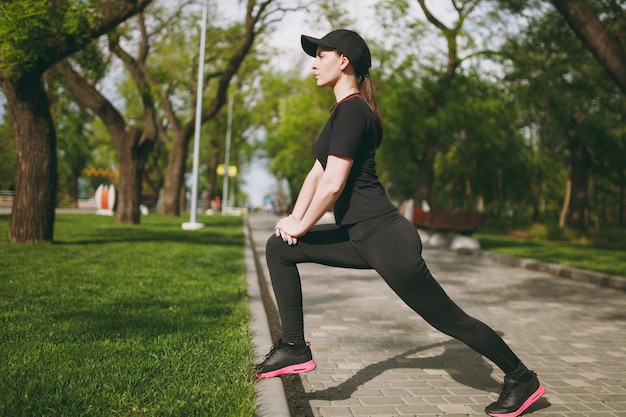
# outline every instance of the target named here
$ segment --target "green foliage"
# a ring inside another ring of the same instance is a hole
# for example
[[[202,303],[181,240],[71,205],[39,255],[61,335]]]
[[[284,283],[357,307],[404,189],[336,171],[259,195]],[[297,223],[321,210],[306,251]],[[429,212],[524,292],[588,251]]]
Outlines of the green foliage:
[[[46,17],[46,0],[30,1],[9,1],[0,3],[0,42],[0,49],[2,53],[0,57],[0,66],[6,75],[10,75],[17,67],[27,70],[34,65],[34,61],[38,59],[37,53],[44,46],[40,41],[40,45],[33,45],[31,32],[36,33],[43,33],[47,32]]]
[[[396,71],[397,76],[385,80],[378,90],[377,99],[383,120],[384,134],[384,140],[378,152],[377,160],[382,182],[392,184],[389,191],[395,198],[404,199],[410,197],[416,188],[415,180],[420,159],[426,145],[427,125],[432,126],[428,112],[428,102],[430,98],[429,93],[415,85],[415,74],[403,68]]]
[[[320,26],[334,28],[349,28],[354,27],[355,21],[352,14],[347,8],[346,2],[339,0],[326,0],[322,2],[314,1],[310,3],[311,15],[315,17],[315,23]]]
[[[476,208],[476,198],[479,196],[485,200],[486,210],[495,213],[501,213],[509,202],[524,200],[531,185],[530,176],[519,176],[519,172],[528,172],[532,170],[530,154],[533,150],[516,129],[517,112],[508,95],[491,82],[483,80],[476,76],[463,77],[459,76],[455,79],[454,97],[449,98],[439,114],[442,124],[453,130],[456,141],[448,147],[447,152],[440,154],[436,165],[435,206],[471,210]]]
[[[437,161],[434,201],[429,202],[439,207],[463,209],[474,209],[478,195],[482,197],[498,211],[502,211],[506,202],[524,199],[524,191],[529,188],[528,178],[516,174],[530,169],[529,160],[530,148],[516,129],[517,114],[506,92],[492,82],[481,79],[478,75],[459,76],[444,89],[441,82],[426,75],[408,71],[404,63],[391,76],[383,81],[379,94],[385,129],[385,140],[379,152],[379,164],[384,182],[391,183],[390,193],[399,200],[410,198],[415,191],[417,174],[426,143],[435,139],[441,152]],[[414,81],[421,75],[422,86]],[[432,102],[440,103],[435,109]]]
[[[625,147],[623,131],[623,96],[607,76],[604,70],[562,21],[561,17],[555,12],[550,12],[531,21],[522,34],[510,40],[505,49],[512,64],[506,78],[511,84],[523,124],[531,128],[538,151],[544,156],[536,168],[538,174],[532,186],[541,190],[539,199],[558,204],[558,200],[563,198],[565,178],[561,175],[560,183],[550,191],[549,181],[554,184],[555,172],[553,162],[567,170],[572,152],[569,143],[570,135],[576,135],[583,138],[585,146],[594,157],[589,172],[597,186],[591,190],[591,210],[596,218],[601,216],[610,221],[618,217],[619,203],[616,198],[619,193],[620,181],[626,161],[625,153],[618,151]]]
[[[41,71],[56,62],[55,51],[52,47],[61,43],[70,43],[76,45],[85,45],[90,41],[89,30],[89,20],[95,4],[95,0],[71,0],[63,1],[37,0],[5,0],[0,3],[0,58],[0,74],[8,78],[16,76],[17,72],[24,73],[32,71]]]
[[[99,43],[97,41],[93,41],[72,55],[72,62],[79,67],[82,75],[91,83],[95,85],[109,74],[111,61],[104,51],[99,47]]]
[[[254,409],[254,382],[252,378],[252,348],[250,340],[241,218],[200,216],[207,228],[197,232],[181,231],[179,219],[150,215],[134,226],[116,224],[114,218],[83,214],[77,215],[59,214],[54,244],[13,245],[0,240],[0,346],[2,378],[0,382],[0,416],[42,415],[89,416],[134,415],[170,416],[252,416]],[[0,216],[0,234],[7,235],[8,216]]]

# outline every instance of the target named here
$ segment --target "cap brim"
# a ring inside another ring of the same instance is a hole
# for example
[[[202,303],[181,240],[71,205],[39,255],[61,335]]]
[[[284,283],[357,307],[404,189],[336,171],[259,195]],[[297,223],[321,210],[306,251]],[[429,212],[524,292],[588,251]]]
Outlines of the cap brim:
[[[319,39],[304,35],[301,35],[301,43],[302,47],[306,54],[310,56],[315,57],[316,56],[317,46],[318,46],[320,41]]]
[[[334,49],[334,46],[326,43],[322,39],[318,39],[310,36],[301,35],[301,44],[303,49],[309,56],[316,57],[317,51],[317,47],[320,46],[329,48]]]

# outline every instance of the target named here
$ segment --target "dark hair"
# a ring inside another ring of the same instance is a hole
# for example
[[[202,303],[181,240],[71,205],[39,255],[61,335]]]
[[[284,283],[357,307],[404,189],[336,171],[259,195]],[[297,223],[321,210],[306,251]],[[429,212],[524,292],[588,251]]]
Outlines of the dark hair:
[[[381,145],[383,137],[383,132],[382,119],[378,110],[375,98],[374,88],[373,83],[369,75],[364,76],[357,76],[357,82],[358,88],[360,93],[368,104],[374,116],[375,120],[377,124],[377,142],[376,147],[379,147]]]

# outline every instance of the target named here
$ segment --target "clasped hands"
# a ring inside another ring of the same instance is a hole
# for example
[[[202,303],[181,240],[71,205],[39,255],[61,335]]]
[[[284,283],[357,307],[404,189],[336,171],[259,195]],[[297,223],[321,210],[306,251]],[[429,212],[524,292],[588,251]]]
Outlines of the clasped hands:
[[[291,246],[297,244],[297,238],[305,233],[301,230],[300,221],[292,215],[279,219],[275,227],[275,233],[276,237],[280,237]]]

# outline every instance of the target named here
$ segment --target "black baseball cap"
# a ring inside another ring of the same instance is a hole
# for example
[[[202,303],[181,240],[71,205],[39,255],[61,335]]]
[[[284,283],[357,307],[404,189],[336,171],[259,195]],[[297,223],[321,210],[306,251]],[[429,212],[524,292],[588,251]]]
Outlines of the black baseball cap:
[[[301,42],[303,50],[310,56],[316,57],[317,46],[335,49],[347,57],[358,75],[364,76],[368,74],[368,70],[371,66],[371,57],[369,49],[363,39],[356,32],[344,29],[338,29],[331,32],[319,39],[304,35],[301,36]]]

